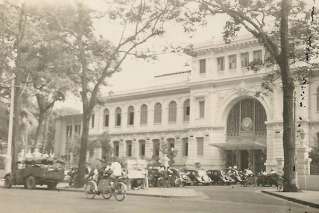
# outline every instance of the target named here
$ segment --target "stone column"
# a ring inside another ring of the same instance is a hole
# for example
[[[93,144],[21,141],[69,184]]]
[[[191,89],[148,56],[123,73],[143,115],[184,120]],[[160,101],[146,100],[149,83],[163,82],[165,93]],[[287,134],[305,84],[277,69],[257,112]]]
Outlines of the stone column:
[[[120,145],[119,149],[120,148],[119,152],[119,156],[120,158],[125,157],[126,157],[126,141],[122,139],[119,140],[119,147]]]
[[[145,158],[147,159],[151,159],[153,155],[153,151],[152,140],[148,138],[146,138],[145,141]]]
[[[132,140],[132,157],[137,159],[141,158],[139,156],[139,140],[135,138]]]
[[[282,172],[281,163],[282,161],[283,163],[283,153],[282,132],[282,122],[268,122],[266,123],[267,127],[267,133],[266,144],[267,142],[266,148],[267,146],[266,155],[266,160],[265,164],[266,168],[266,171],[269,172],[272,170],[274,170],[278,172]]]
[[[183,151],[182,148],[183,148],[182,144],[182,140],[179,136],[175,138],[175,149],[177,152],[177,154],[174,160],[175,160],[175,165],[180,165],[182,162]]]
[[[186,166],[190,167],[194,167],[194,165],[196,158],[196,138],[194,137],[189,137],[188,140],[188,155],[185,163],[186,165]]]
[[[97,159],[102,159],[102,148],[100,147],[96,148],[95,147],[94,154],[94,158]]]

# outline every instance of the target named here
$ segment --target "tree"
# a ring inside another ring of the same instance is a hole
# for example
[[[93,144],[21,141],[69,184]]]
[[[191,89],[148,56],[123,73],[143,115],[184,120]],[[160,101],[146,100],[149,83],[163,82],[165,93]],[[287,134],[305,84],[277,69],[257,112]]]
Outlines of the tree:
[[[76,84],[80,86],[80,94],[83,106],[82,129],[80,154],[79,165],[79,183],[83,183],[89,128],[89,122],[96,104],[100,103],[100,91],[102,87],[106,86],[106,79],[110,77],[116,72],[120,71],[122,63],[130,56],[141,58],[147,58],[151,56],[141,49],[144,44],[153,38],[160,36],[164,33],[164,25],[167,21],[175,18],[178,14],[178,8],[174,1],[151,0],[147,1],[133,0],[127,1],[116,0],[106,3],[105,8],[109,8],[105,11],[106,16],[102,16],[89,8],[82,3],[78,3],[73,7],[65,8],[57,13],[60,13],[52,24],[61,35],[61,39],[68,44],[69,50],[76,57],[77,61],[73,70],[69,74]],[[120,27],[122,31],[117,41],[108,40],[101,36],[97,36],[94,27],[93,20],[96,18],[101,18]]]
[[[177,155],[177,150],[171,147],[170,147],[169,143],[163,143],[160,148],[160,152],[169,159],[168,163],[170,167],[171,166],[174,165],[175,161],[176,160],[174,160]]]
[[[1,78],[6,78],[14,76],[15,77],[14,84],[15,95],[14,98],[14,107],[13,130],[12,139],[11,166],[11,174],[13,179],[15,178],[16,156],[16,145],[19,139],[19,130],[21,106],[21,96],[23,92],[23,82],[25,78],[23,71],[23,57],[26,50],[24,47],[24,42],[29,33],[26,30],[27,17],[25,4],[19,5],[12,4],[6,1],[0,5],[1,24],[1,30],[0,34],[1,38],[1,54],[4,58],[1,58]]]
[[[100,137],[99,142],[101,143],[102,151],[102,159],[106,161],[108,163],[112,162],[113,158],[113,152],[114,152],[108,132],[104,132]]]
[[[239,0],[198,0],[199,6],[199,10],[188,15],[190,22],[198,22],[203,20],[202,18],[208,15],[227,14],[230,19],[226,21],[224,32],[224,38],[225,42],[230,42],[235,37],[242,27],[254,36],[259,42],[263,44],[275,63],[277,72],[281,79],[283,90],[283,137],[284,159],[284,176],[286,180],[284,186],[284,191],[297,191],[295,172],[295,151],[294,108],[294,94],[295,88],[294,77],[290,68],[291,64],[297,61],[305,61],[308,63],[301,69],[309,71],[315,64],[311,64],[311,59],[314,55],[313,50],[318,47],[318,43],[314,42],[318,36],[318,25],[314,25],[314,7],[311,11],[306,10],[306,6],[303,1],[299,0]],[[295,54],[298,47],[295,47],[296,41],[304,42],[306,54],[298,55]],[[190,27],[192,23],[188,22]]]

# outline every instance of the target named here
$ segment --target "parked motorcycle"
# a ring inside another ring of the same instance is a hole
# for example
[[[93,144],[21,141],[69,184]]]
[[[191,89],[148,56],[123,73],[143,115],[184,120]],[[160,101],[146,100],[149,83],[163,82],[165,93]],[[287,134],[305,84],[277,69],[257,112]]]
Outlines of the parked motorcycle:
[[[163,174],[160,170],[159,167],[151,167],[149,168],[148,169],[148,178],[149,186],[152,187],[159,187],[164,185],[164,181]]]
[[[207,174],[206,170],[198,170],[198,173],[203,182],[204,185],[208,185],[212,184],[212,180],[211,179]]]
[[[191,185],[203,185],[206,183],[201,179],[200,175],[199,175],[197,170],[186,170],[184,171],[189,178],[191,182]]]
[[[190,181],[185,174],[185,173],[180,172],[178,169],[173,168],[169,168],[169,173],[170,185],[176,187],[182,187],[190,184]]]
[[[232,180],[228,179],[226,176],[226,175],[223,170],[207,170],[206,172],[208,176],[209,176],[212,181],[212,184],[219,185],[227,185],[231,184]]]
[[[77,184],[77,177],[79,172],[78,168],[71,168],[71,169],[68,173],[69,178],[69,182],[68,182],[70,187],[76,186]]]

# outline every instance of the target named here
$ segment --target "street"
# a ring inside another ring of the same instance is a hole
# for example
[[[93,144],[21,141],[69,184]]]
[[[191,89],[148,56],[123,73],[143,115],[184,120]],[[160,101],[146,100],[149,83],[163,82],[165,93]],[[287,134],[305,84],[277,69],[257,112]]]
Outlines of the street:
[[[124,202],[119,202],[112,198],[109,200],[103,200],[100,196],[92,200],[85,198],[84,193],[79,192],[61,191],[50,191],[42,189],[35,190],[15,189],[0,189],[0,212],[9,213],[88,213],[113,212],[128,212],[132,213],[167,212],[219,212],[236,213],[234,212],[253,213],[257,212],[260,213],[285,213],[289,212],[294,213],[310,213],[319,212],[319,209],[315,209],[308,207],[296,204],[277,198],[259,192],[260,188],[245,188],[237,186],[233,188],[229,186],[210,186],[204,187],[199,186],[194,189],[203,193],[204,197],[188,198],[164,198],[137,196],[128,196]]]

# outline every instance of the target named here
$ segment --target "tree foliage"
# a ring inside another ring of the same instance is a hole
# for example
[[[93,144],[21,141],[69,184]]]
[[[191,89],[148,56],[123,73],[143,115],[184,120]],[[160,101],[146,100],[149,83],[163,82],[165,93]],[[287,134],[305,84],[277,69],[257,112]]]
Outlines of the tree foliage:
[[[151,56],[140,48],[148,41],[164,33],[164,25],[168,20],[172,20],[177,16],[179,11],[174,1],[155,0],[145,1],[132,0],[128,1],[115,0],[106,2],[102,17],[99,12],[93,10],[83,3],[78,3],[72,6],[52,10],[48,15],[52,17],[52,23],[48,24],[58,33],[59,37],[67,46],[67,51],[71,53],[76,60],[71,70],[69,70],[68,75],[78,87],[79,94],[82,100],[83,106],[82,132],[80,158],[79,163],[80,173],[79,178],[83,179],[89,129],[89,120],[92,114],[94,107],[101,102],[100,95],[101,88],[107,85],[106,80],[116,72],[121,71],[121,66],[126,59],[131,56],[144,59]],[[120,27],[121,32],[115,41],[105,38],[97,33],[93,23],[97,18]],[[80,179],[79,183],[83,182]]]

